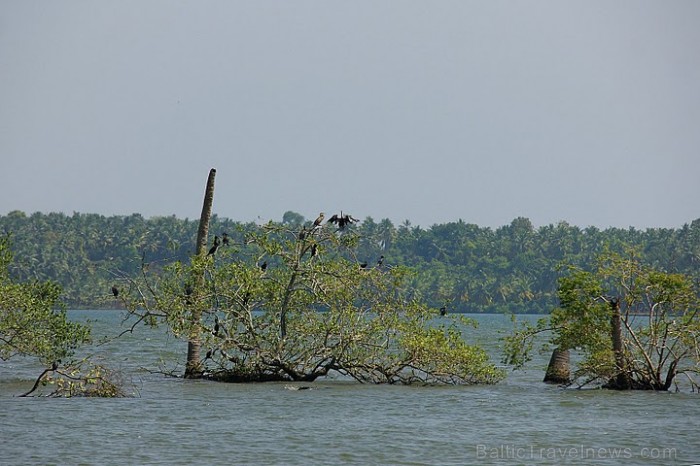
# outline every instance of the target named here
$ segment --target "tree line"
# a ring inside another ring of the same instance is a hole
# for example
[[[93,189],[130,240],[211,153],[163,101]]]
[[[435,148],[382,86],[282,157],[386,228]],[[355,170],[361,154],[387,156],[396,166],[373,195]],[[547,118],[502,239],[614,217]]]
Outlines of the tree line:
[[[700,281],[700,218],[676,229],[662,228],[636,229],[580,227],[561,222],[535,228],[528,218],[518,217],[509,224],[496,228],[482,227],[461,220],[422,228],[406,221],[397,226],[388,219],[378,221],[367,217],[345,228],[358,235],[357,262],[373,266],[381,259],[385,267],[406,266],[417,272],[411,278],[411,289],[431,306],[454,312],[489,312],[548,313],[559,304],[557,288],[563,264],[592,270],[597,256],[604,252],[621,253],[634,249],[649,266],[672,273],[683,273]],[[97,214],[27,213],[14,211],[0,217],[0,234],[10,235],[14,260],[9,272],[15,280],[53,281],[63,288],[65,305],[70,308],[107,308],[115,305],[110,288],[119,277],[136,275],[144,267],[157,274],[165,265],[178,261],[187,262],[194,252],[198,221],[168,216],[146,218],[136,213],[126,216],[105,216]],[[259,226],[212,215],[209,236],[227,234],[228,240],[245,252],[246,237]],[[289,210],[280,221],[270,224],[293,228],[312,224],[303,215]]]

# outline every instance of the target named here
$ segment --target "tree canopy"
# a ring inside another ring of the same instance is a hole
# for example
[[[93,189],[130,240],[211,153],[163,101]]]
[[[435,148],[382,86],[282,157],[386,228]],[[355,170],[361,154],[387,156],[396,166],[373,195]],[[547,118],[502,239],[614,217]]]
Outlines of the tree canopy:
[[[516,218],[510,224],[494,229],[460,221],[420,228],[407,221],[397,226],[387,219],[378,221],[369,217],[346,228],[358,234],[357,256],[360,261],[374,262],[383,254],[387,264],[410,267],[419,273],[409,278],[412,287],[420,292],[429,305],[437,308],[445,306],[452,312],[514,312],[547,313],[558,304],[557,284],[562,264],[570,264],[590,271],[595,265],[595,257],[606,249],[622,254],[627,246],[638,249],[648,264],[661,270],[700,277],[700,218],[677,229],[656,229],[582,228],[562,222],[537,228],[526,218]],[[144,257],[154,272],[164,264],[175,261],[186,262],[194,252],[197,222],[172,216],[145,218],[138,214],[107,217],[95,214],[36,213],[29,215],[16,211],[0,217],[0,231],[12,232],[14,237],[12,248],[16,259],[11,267],[11,275],[18,280],[52,280],[63,288],[65,301],[72,308],[99,308],[113,306],[110,289],[118,275],[137,273]],[[240,241],[242,235],[257,228],[256,224],[236,222],[213,215],[210,230],[219,236],[228,231],[232,241]],[[304,216],[289,210],[279,224],[293,229],[305,223]]]
[[[689,275],[664,272],[644,262],[630,249],[626,254],[606,253],[599,256],[594,269],[588,271],[572,266],[559,282],[560,306],[534,326],[525,324],[506,340],[506,361],[519,367],[529,360],[535,336],[545,331],[550,334],[549,343],[561,349],[577,350],[582,356],[573,378],[581,385],[598,384],[606,388],[668,390],[682,374],[693,387],[699,386],[695,377],[700,367],[700,299],[696,283]]]
[[[202,361],[203,376],[225,381],[311,381],[335,371],[363,383],[493,383],[504,375],[491,363],[484,349],[466,343],[462,335],[463,322],[438,318],[438,311],[425,305],[409,285],[410,271],[404,267],[361,262],[356,255],[360,237],[354,232],[337,230],[328,224],[322,227],[307,225],[296,228],[270,223],[261,228],[244,230],[235,235],[239,240],[219,247],[214,253],[169,265],[157,277],[147,273],[134,277],[124,277],[124,291],[119,295],[129,310],[150,324],[166,323],[175,335],[188,339],[200,331],[202,344],[208,350]],[[202,322],[192,322],[191,315],[202,316]]]

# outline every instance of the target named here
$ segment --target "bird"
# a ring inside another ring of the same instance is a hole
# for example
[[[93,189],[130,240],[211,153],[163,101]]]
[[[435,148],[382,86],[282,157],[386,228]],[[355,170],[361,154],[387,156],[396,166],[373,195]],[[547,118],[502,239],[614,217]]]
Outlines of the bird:
[[[261,265],[260,263],[260,267],[262,271],[265,271],[268,265],[267,261],[264,261]]]
[[[383,263],[384,259],[384,255],[381,255],[378,261],[377,262],[377,267],[381,267]]]
[[[323,212],[320,212],[319,216],[317,218],[313,223],[312,229],[316,229],[320,227],[322,222],[325,217]]]
[[[298,239],[303,241],[306,236],[306,231],[305,227],[302,227],[302,230],[299,232]]]
[[[118,297],[119,291],[119,289],[115,286],[114,285],[111,287],[111,291],[115,298]]]
[[[209,249],[207,256],[214,255],[216,252],[220,244],[220,240],[218,236],[216,235],[215,234],[213,246]]]
[[[215,336],[219,336],[220,325],[219,321],[218,316],[215,316],[215,323],[214,328],[212,334]]]
[[[361,265],[359,265],[361,269],[365,269],[367,267],[368,263],[366,261],[361,263],[359,264]]]
[[[311,248],[311,257],[315,257],[317,253],[317,244],[313,244]]]
[[[439,311],[441,316],[445,316],[447,314],[447,310],[445,306],[444,306],[439,309]]]
[[[58,369],[60,361],[53,361],[52,365],[52,369],[50,370],[56,371]]]
[[[222,241],[223,245],[229,246],[229,237],[227,233],[225,232],[223,232],[222,237]]]
[[[328,223],[333,223],[338,225],[338,230],[344,230],[347,225],[359,221],[348,214],[343,215],[342,210],[340,215],[334,214],[328,221]]]
[[[213,350],[211,349],[209,349],[206,354],[205,356],[205,360],[207,359],[211,359],[213,355]]]

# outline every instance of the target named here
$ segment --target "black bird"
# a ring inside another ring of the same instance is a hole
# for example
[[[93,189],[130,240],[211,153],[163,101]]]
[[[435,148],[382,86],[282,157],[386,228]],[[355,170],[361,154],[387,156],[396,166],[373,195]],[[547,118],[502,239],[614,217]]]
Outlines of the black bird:
[[[192,304],[191,297],[193,290],[192,286],[190,284],[186,284],[185,287],[185,301],[187,305],[191,305]]]
[[[338,225],[339,230],[344,230],[347,225],[359,221],[348,214],[343,215],[342,210],[340,215],[334,214],[328,221],[328,223],[333,223]]]
[[[227,233],[225,231],[222,235],[222,241],[223,245],[229,246],[229,237]]]
[[[214,240],[213,246],[210,248],[207,255],[214,255],[216,252],[220,244],[220,240],[218,236],[215,235]]]
[[[299,231],[298,239],[303,241],[306,236],[306,230],[304,226],[300,232]]]
[[[260,267],[262,271],[265,271],[268,265],[267,261],[264,261],[261,265],[260,263]]]
[[[313,223],[312,229],[316,229],[320,227],[322,222],[325,217],[323,212],[321,212],[317,218]]]
[[[361,269],[365,269],[367,267],[368,263],[367,262],[363,262],[359,264]]]
[[[206,354],[205,356],[205,360],[210,359],[212,358],[213,354],[213,350],[211,349],[209,349]]]
[[[111,288],[112,293],[116,299],[117,296],[118,298],[119,291],[117,287],[113,285]]]
[[[384,255],[381,255],[377,263],[377,267],[381,267],[383,263],[384,259]]]
[[[59,365],[59,361],[54,361],[52,364],[52,370],[55,371],[58,369]]]
[[[317,253],[317,244],[313,244],[311,248],[311,257],[315,257]]]
[[[447,310],[445,306],[441,307],[439,311],[441,316],[445,316],[447,314]]]

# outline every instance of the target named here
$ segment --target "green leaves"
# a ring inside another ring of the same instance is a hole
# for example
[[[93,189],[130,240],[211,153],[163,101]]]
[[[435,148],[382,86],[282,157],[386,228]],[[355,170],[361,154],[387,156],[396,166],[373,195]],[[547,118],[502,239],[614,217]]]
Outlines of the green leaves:
[[[132,282],[129,309],[136,314],[158,316],[177,335],[191,338],[188,315],[195,307],[203,315],[201,340],[208,353],[204,360],[209,377],[222,380],[312,380],[335,371],[364,383],[493,383],[502,376],[482,349],[466,344],[457,326],[450,327],[434,322],[437,312],[421,302],[409,285],[412,274],[407,268],[386,265],[362,267],[357,257],[358,235],[348,230],[340,232],[326,226],[312,230],[307,227],[296,229],[270,223],[245,234],[245,250],[221,248],[215,258],[194,258],[188,267],[180,263],[164,268],[165,274],[159,277],[146,276]],[[194,288],[188,296],[182,292],[187,283]],[[194,276],[205,277],[198,282],[187,281]]]
[[[620,385],[608,382],[622,375],[628,388],[666,390],[670,388],[677,375],[685,372],[693,386],[699,362],[700,344],[697,337],[700,324],[698,291],[690,276],[676,273],[667,273],[642,262],[633,250],[624,255],[607,253],[598,257],[596,269],[586,271],[571,267],[568,274],[559,280],[560,307],[554,310],[546,322],[540,321],[536,327],[521,327],[506,339],[506,361],[519,367],[527,361],[532,350],[534,337],[548,325],[552,332],[549,342],[562,348],[576,350],[583,356],[575,375],[585,383],[598,381],[612,387]],[[620,322],[621,347],[616,351],[614,344],[616,322]],[[613,318],[618,305],[620,318]]]

